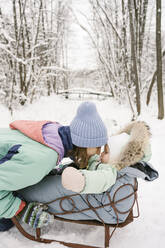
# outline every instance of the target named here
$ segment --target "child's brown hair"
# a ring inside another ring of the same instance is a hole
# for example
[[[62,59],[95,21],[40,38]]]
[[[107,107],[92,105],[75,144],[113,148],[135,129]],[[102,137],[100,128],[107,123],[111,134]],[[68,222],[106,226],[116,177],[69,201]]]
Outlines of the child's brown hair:
[[[74,145],[73,144],[73,149],[69,151],[67,155],[72,158],[74,159],[74,161],[78,167],[79,169],[83,169],[87,168],[88,162],[89,156],[88,158],[87,152],[87,148],[78,147]]]

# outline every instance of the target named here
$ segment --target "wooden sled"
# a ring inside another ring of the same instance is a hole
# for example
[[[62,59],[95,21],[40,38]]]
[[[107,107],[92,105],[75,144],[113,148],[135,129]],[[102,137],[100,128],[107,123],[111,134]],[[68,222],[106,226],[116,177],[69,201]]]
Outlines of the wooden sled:
[[[71,220],[65,219],[61,217],[57,217],[56,214],[53,214],[55,220],[74,223],[77,224],[84,224],[89,225],[100,226],[104,227],[105,238],[104,239],[104,248],[110,247],[109,246],[110,240],[116,228],[122,228],[134,221],[134,217],[135,218],[139,217],[139,208],[137,198],[137,182],[135,179],[135,183],[134,187],[130,184],[126,184],[119,187],[116,191],[113,197],[113,199],[111,199],[109,193],[107,193],[107,197],[109,198],[109,203],[98,207],[93,207],[90,203],[88,199],[88,195],[86,195],[86,201],[88,205],[88,208],[81,210],[77,211],[74,211],[76,205],[72,197],[80,194],[74,194],[69,196],[65,196],[46,203],[46,205],[48,205],[53,202],[58,201],[62,211],[60,214],[61,216],[67,214],[72,214],[80,212],[83,212],[91,210],[94,211],[97,216],[100,220],[101,221],[91,220]],[[46,239],[41,237],[41,230],[40,228],[36,229],[36,235],[32,235],[26,232],[21,225],[16,217],[13,217],[12,220],[15,225],[22,234],[27,238],[33,241],[39,242],[42,243],[50,243],[55,242],[59,243],[68,247],[77,248],[100,248],[98,247],[75,243],[70,243],[53,239]],[[102,220],[97,211],[97,209],[106,207],[110,205],[113,209],[116,215],[117,220],[117,224],[107,224]],[[132,206],[127,211],[123,212],[119,211],[116,206],[117,203],[126,199],[132,196],[133,194],[134,196],[134,200]],[[118,191],[121,188],[127,186],[125,185],[129,186],[128,185],[132,187],[134,191],[129,195],[117,201],[115,201],[115,196]],[[62,203],[65,199],[71,202],[73,207],[71,210],[67,211],[62,207]],[[129,213],[129,214],[125,221],[119,224],[118,213],[124,214]],[[136,201],[137,209],[137,216],[133,216],[133,208],[135,204]],[[113,231],[111,233],[111,229],[112,227]]]

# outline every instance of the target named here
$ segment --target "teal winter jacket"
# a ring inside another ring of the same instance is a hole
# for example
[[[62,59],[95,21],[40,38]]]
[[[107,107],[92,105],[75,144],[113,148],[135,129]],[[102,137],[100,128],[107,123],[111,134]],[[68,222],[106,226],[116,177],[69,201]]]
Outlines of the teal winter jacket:
[[[18,210],[21,202],[21,200],[13,195],[13,191],[15,191],[37,183],[53,169],[56,165],[58,159],[58,155],[56,151],[44,145],[29,138],[20,132],[16,130],[12,130],[8,128],[1,128],[0,131],[0,218],[9,218],[13,217]]]

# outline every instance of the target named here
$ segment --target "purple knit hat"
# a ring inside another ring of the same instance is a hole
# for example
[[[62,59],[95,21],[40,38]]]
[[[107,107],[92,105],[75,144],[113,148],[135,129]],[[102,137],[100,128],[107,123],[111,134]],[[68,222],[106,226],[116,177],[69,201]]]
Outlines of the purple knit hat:
[[[75,116],[70,125],[71,136],[73,144],[79,147],[100,147],[106,144],[108,139],[107,130],[98,112],[97,111],[96,106],[94,103],[90,102],[83,102],[78,108],[76,116]]]

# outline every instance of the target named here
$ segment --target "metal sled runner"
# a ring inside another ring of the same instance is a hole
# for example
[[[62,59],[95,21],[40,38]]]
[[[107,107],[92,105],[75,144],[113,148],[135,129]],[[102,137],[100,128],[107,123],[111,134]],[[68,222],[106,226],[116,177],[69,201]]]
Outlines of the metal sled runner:
[[[134,218],[140,217],[139,216],[139,210],[137,198],[137,180],[135,180],[135,183],[133,187],[131,184],[125,184],[121,186],[116,190],[112,199],[111,198],[108,192],[106,193],[109,200],[108,204],[105,204],[101,206],[95,207],[92,206],[90,202],[89,203],[88,195],[86,195],[86,202],[88,206],[88,208],[81,210],[77,210],[76,207],[76,202],[74,202],[73,197],[79,194],[74,194],[69,196],[65,196],[60,198],[58,198],[50,202],[44,203],[45,204],[49,206],[50,203],[57,201],[59,204],[61,210],[60,214],[58,213],[58,218],[55,213],[53,213],[54,217],[55,220],[74,223],[77,224],[84,224],[89,225],[100,226],[104,227],[105,238],[104,239],[104,248],[105,248],[109,247],[109,243],[112,236],[116,228],[121,228],[133,222]],[[98,247],[75,243],[70,243],[53,239],[46,239],[41,237],[41,231],[40,229],[36,229],[36,235],[33,236],[25,231],[19,222],[16,217],[13,217],[12,220],[15,225],[18,229],[25,237],[29,239],[37,242],[46,243],[57,242],[64,245],[68,247],[77,248],[100,248]],[[88,211],[90,210],[91,210],[93,211],[100,221],[92,220],[70,220],[62,218],[65,214],[71,214]],[[109,206],[114,210],[116,216],[117,222],[116,224],[109,224],[105,223],[97,211],[99,208],[103,208]],[[117,209],[116,204],[132,196],[134,197],[133,203],[131,207],[126,211],[121,212]],[[133,193],[130,194],[123,198],[119,200],[115,201],[115,197],[117,193],[121,188],[125,187],[129,186],[133,188]],[[64,200],[67,200],[71,202],[72,208],[71,210],[65,210],[62,205],[62,204]],[[120,223],[119,222],[118,214],[124,214],[129,213],[128,216],[124,222]],[[137,216],[133,216],[133,208],[135,204],[136,202],[137,208]],[[112,227],[113,231],[111,233],[111,229]],[[61,216],[60,218],[59,215]]]

